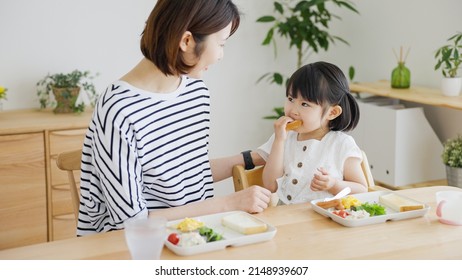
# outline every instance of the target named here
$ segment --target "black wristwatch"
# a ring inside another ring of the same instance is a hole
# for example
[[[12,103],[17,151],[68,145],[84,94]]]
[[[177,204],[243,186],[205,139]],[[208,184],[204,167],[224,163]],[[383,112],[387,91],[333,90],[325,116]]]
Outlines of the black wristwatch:
[[[254,168],[255,166],[253,162],[253,160],[251,156],[251,151],[249,150],[241,152],[243,156],[245,167],[244,165],[245,170],[249,170]]]

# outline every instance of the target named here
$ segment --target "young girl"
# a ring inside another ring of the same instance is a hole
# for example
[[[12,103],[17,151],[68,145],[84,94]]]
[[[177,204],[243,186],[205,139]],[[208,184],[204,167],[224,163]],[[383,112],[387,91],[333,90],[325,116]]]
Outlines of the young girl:
[[[277,192],[281,203],[288,204],[307,202],[316,199],[331,197],[346,187],[350,187],[353,193],[367,192],[366,181],[361,168],[362,153],[352,137],[343,132],[354,129],[359,120],[359,111],[357,103],[349,91],[348,82],[340,69],[332,64],[324,62],[318,62],[303,66],[291,76],[286,92],[287,99],[284,108],[285,115],[277,120],[274,125],[274,133],[266,143],[259,148],[258,152],[266,161],[263,173],[264,187],[273,192]],[[293,131],[286,131],[286,125],[296,120],[302,120],[302,125]]]
[[[141,40],[141,50],[144,57],[132,70],[109,86],[99,100],[84,141],[81,171],[81,194],[77,234],[82,235],[121,229],[125,220],[150,216],[165,216],[168,220],[234,210],[241,210],[251,212],[261,212],[267,207],[271,195],[270,191],[257,186],[223,197],[213,198],[213,183],[231,176],[233,165],[246,163],[254,156],[256,164],[260,164],[258,155],[246,153],[246,162],[241,154],[224,159],[208,160],[210,98],[208,89],[200,78],[210,65],[222,59],[225,42],[237,29],[240,21],[239,11],[231,0],[158,0],[146,23]]]

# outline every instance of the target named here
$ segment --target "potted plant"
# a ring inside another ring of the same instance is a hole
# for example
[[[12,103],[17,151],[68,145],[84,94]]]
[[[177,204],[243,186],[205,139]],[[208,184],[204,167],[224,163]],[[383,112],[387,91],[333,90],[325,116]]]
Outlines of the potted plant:
[[[341,19],[340,17],[335,15],[330,12],[326,4],[331,3],[336,5],[341,8],[345,8],[356,13],[359,13],[351,2],[347,0],[323,0],[313,1],[288,0],[284,1],[275,1],[274,4],[275,15],[268,15],[258,18],[256,22],[273,24],[268,31],[262,45],[266,45],[273,44],[276,56],[277,50],[275,35],[288,39],[289,49],[295,46],[297,59],[297,69],[300,68],[309,55],[314,52],[317,53],[321,50],[327,51],[331,43],[338,41],[348,44],[343,38],[329,34],[329,24],[334,18]],[[288,77],[278,72],[271,72],[263,75],[258,81],[266,79],[271,83],[282,85],[287,84]],[[278,107],[273,109],[277,116],[269,116],[264,118],[271,119],[278,118],[283,112],[282,108]]]
[[[435,66],[435,70],[441,69],[444,77],[441,86],[443,94],[449,96],[455,96],[459,95],[462,85],[462,77],[458,76],[458,71],[461,66],[462,60],[462,33],[459,32],[454,35],[450,37],[447,41],[452,43],[441,47],[436,51],[435,56],[437,60],[437,64]]]
[[[456,137],[448,140],[444,143],[444,147],[442,155],[443,162],[446,166],[446,170],[448,182],[448,185],[462,188],[462,137],[460,135]]]
[[[54,113],[77,113],[85,111],[85,103],[83,102],[77,104],[76,102],[81,89],[85,91],[89,99],[92,106],[94,106],[96,102],[97,96],[94,84],[92,82],[95,76],[91,75],[90,71],[86,71],[74,70],[73,72],[67,73],[47,74],[44,78],[37,82],[37,95],[38,95],[41,108],[54,107]],[[54,101],[50,94],[50,93],[53,93]]]
[[[4,86],[0,86],[0,111],[4,110],[3,109],[3,105],[2,100],[6,100],[7,99],[6,96],[7,88],[3,87]]]

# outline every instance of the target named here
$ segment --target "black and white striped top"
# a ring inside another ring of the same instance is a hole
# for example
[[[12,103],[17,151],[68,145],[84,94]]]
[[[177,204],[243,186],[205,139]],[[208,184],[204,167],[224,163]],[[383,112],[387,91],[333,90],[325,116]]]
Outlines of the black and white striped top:
[[[146,209],[151,210],[179,206],[213,197],[213,182],[208,155],[210,116],[210,103],[209,92],[203,81],[184,76],[180,86],[175,92],[167,94],[158,94],[144,91],[119,80],[109,86],[99,100],[84,141],[81,171],[81,197],[77,235],[83,235],[123,228],[123,221],[141,213],[147,214]]]

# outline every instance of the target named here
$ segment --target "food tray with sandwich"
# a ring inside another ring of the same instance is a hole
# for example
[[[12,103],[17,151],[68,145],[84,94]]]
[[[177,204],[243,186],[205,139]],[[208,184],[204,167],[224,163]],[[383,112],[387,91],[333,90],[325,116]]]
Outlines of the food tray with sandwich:
[[[424,216],[428,211],[430,207],[427,205],[391,191],[374,191],[365,193],[350,195],[342,198],[329,201],[325,201],[321,199],[311,201],[313,210],[324,216],[328,217],[340,224],[349,227],[354,227],[382,223],[388,221],[396,221]]]
[[[168,237],[164,245],[176,254],[186,256],[218,250],[224,249],[229,246],[239,246],[266,241],[272,239],[276,233],[277,229],[252,215],[242,211],[233,211],[171,221],[167,223]]]

